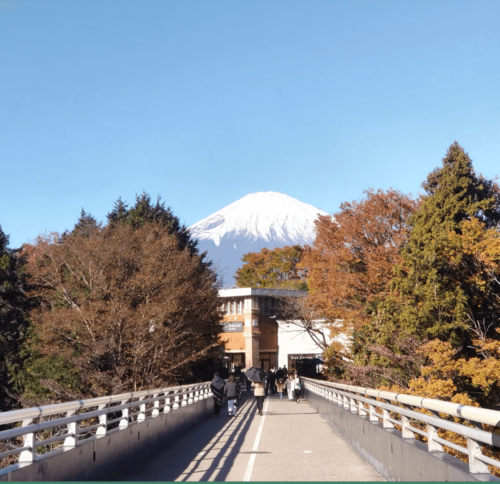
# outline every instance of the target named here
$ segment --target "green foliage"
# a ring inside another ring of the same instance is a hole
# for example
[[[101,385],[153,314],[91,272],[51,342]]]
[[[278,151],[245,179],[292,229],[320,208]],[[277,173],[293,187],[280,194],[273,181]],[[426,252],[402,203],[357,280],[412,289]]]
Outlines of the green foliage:
[[[398,317],[403,330],[421,337],[437,337],[453,341],[455,345],[462,344],[468,340],[469,317],[476,318],[484,311],[473,304],[472,297],[474,289],[464,281],[464,274],[477,271],[472,260],[463,254],[456,238],[449,235],[461,234],[462,223],[474,217],[482,221],[486,227],[496,226],[500,219],[500,193],[497,184],[475,173],[470,158],[456,141],[450,147],[443,161],[443,166],[430,173],[423,187],[426,191],[421,207],[411,218],[411,234],[402,254],[403,264],[398,269],[393,288],[405,299]]]
[[[43,355],[34,348],[38,339],[34,327],[30,326],[27,331],[25,340],[20,353],[21,361],[14,363],[9,366],[9,371],[12,377],[11,382],[19,393],[25,398],[30,400],[47,399],[53,398],[60,399],[68,396],[71,398],[75,393],[79,394],[81,390],[78,375],[74,367],[67,362],[64,358],[57,356],[49,356]],[[61,395],[61,390],[68,389],[67,395]],[[54,381],[57,385],[51,385]]]
[[[303,250],[301,246],[295,245],[271,250],[264,248],[259,252],[245,254],[242,260],[244,263],[242,267],[237,270],[235,278],[238,287],[268,288],[279,289],[294,289],[307,290],[306,273],[305,269],[300,268],[300,264]]]
[[[119,198],[115,203],[113,209],[107,216],[109,225],[112,226],[121,222],[134,228],[138,228],[147,223],[158,223],[169,228],[171,234],[176,237],[181,250],[188,248],[192,254],[197,253],[197,241],[190,238],[190,233],[186,226],[181,224],[179,218],[174,215],[170,207],[166,208],[159,195],[157,198],[156,203],[152,203],[150,195],[144,192],[136,197],[135,204],[129,208],[128,205]]]
[[[25,293],[26,282],[23,270],[24,260],[20,255],[19,250],[12,250],[8,248],[8,238],[0,228],[0,411],[6,411],[16,404],[16,396],[10,380],[9,369],[12,365],[21,364],[20,348],[22,340],[28,326],[27,313],[31,304]]]

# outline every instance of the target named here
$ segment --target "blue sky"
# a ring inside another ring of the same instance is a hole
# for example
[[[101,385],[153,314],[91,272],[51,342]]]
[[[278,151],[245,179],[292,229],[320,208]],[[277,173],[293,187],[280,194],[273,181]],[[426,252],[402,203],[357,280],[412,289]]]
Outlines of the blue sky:
[[[342,201],[360,198],[364,189],[393,187],[416,195],[427,173],[439,165],[449,145],[456,139],[469,152],[478,171],[491,178],[500,173],[500,1],[468,1],[212,0],[112,1],[7,0],[0,11],[0,224],[15,247],[45,231],[62,231],[73,226],[82,207],[102,221],[119,196],[130,202],[141,191],[160,196],[188,226],[248,193],[271,190],[282,192],[334,214]]]

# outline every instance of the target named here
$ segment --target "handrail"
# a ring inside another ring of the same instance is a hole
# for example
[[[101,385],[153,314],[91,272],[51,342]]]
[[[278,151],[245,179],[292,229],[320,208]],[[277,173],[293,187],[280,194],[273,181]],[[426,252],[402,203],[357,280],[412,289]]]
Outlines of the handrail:
[[[210,387],[210,381],[121,394],[11,411],[0,413],[0,425],[9,425],[13,427],[0,432],[0,442],[8,442],[11,449],[0,453],[0,460],[18,454],[18,463],[0,469],[0,475],[18,468],[23,465],[45,459],[76,446],[104,436],[109,433],[126,429],[131,423],[157,417],[162,413],[167,413],[180,407],[195,403],[213,396]],[[58,442],[60,442],[53,450],[51,444]],[[11,441],[22,436],[22,441]],[[130,413],[134,407],[139,410]],[[112,414],[111,420],[107,419]]]
[[[500,427],[500,411],[492,410],[447,402],[435,399],[404,394],[395,393],[368,388],[329,382],[323,382],[333,388],[343,389],[351,392],[363,394],[367,396],[372,397],[395,401],[399,403],[447,414],[456,417],[472,421]],[[302,379],[309,380],[307,377]]]
[[[416,439],[415,434],[422,435],[427,438],[428,452],[443,452],[446,446],[467,455],[470,473],[490,473],[487,464],[500,469],[500,461],[483,455],[480,443],[500,448],[500,435],[477,428],[480,423],[493,426],[499,426],[500,420],[500,411],[491,410],[446,402],[434,399],[383,391],[367,388],[317,380],[301,377],[307,390],[319,395],[372,422],[378,424],[382,423],[382,428],[393,429],[395,424],[401,427],[402,437],[408,439]],[[467,442],[467,448],[461,446],[447,440],[438,435],[438,429],[447,430],[464,437]],[[472,427],[441,418],[439,413],[464,419],[476,426]],[[426,432],[412,425],[416,421],[426,425]],[[417,408],[430,411],[432,416],[414,410]],[[391,414],[399,415],[400,420],[393,418]],[[410,406],[411,410],[400,406]],[[376,409],[382,410],[380,414]]]

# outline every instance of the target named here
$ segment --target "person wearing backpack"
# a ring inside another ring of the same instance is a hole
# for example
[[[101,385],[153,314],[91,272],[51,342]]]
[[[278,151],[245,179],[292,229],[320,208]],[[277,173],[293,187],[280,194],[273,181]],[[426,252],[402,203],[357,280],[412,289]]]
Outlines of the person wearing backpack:
[[[217,370],[214,374],[214,378],[211,382],[211,390],[213,395],[214,407],[214,414],[217,418],[220,413],[225,386],[225,380],[221,379]]]
[[[228,417],[236,417],[237,405],[238,407],[240,396],[240,385],[237,381],[236,383],[234,374],[231,374],[225,388],[224,394],[226,395],[228,403]]]

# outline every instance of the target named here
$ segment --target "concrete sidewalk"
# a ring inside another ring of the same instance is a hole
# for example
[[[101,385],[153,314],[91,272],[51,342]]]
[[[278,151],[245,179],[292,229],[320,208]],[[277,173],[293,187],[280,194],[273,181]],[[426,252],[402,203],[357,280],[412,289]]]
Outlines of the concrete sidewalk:
[[[124,475],[117,480],[136,481],[360,481],[384,481],[382,477],[354,450],[304,401],[298,404],[285,400],[281,402],[274,396],[265,401],[265,414],[261,417],[255,414],[256,407],[254,398],[243,399],[237,418],[227,417],[227,407],[222,409],[220,418],[208,418],[178,438],[175,442],[151,455],[129,469],[124,468]]]

